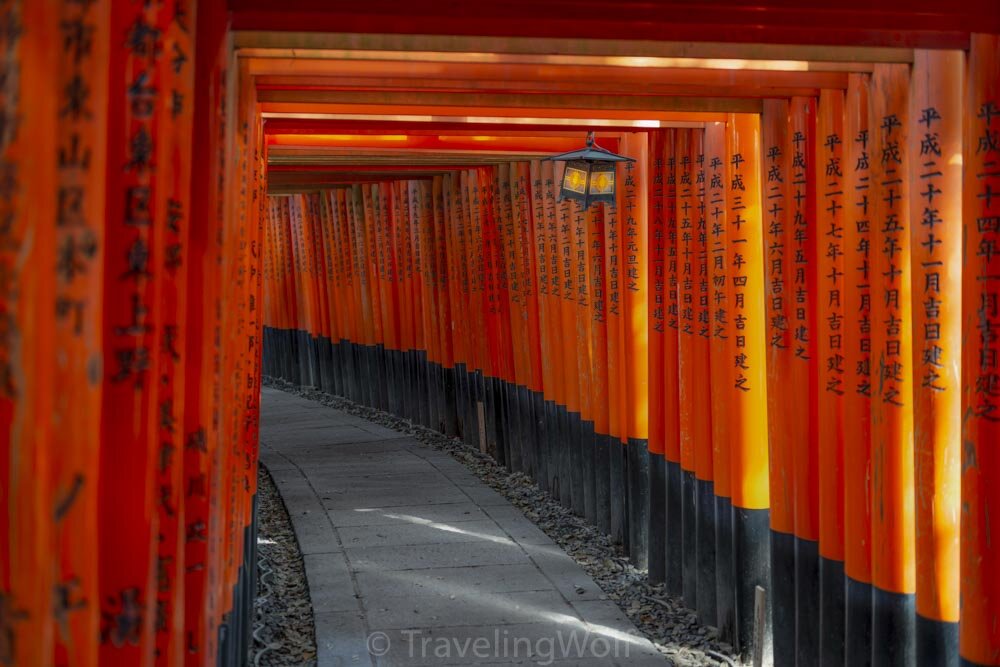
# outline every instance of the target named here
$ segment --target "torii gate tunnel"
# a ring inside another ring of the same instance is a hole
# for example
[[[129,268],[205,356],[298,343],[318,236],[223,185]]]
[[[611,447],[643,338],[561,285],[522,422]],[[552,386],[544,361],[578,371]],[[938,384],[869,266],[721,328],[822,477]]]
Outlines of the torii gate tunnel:
[[[758,647],[774,665],[1000,665],[1000,7],[994,2],[884,1],[614,3],[504,0],[491,3],[283,0],[0,0],[0,534],[0,666],[245,665],[255,589],[255,496],[261,376],[323,389],[462,439],[538,485],[621,543],[634,561],[748,657]],[[581,146],[589,129],[600,145],[636,160],[618,165],[616,201],[583,208],[557,195],[563,165],[542,158]],[[756,589],[766,592],[764,646],[754,646]]]

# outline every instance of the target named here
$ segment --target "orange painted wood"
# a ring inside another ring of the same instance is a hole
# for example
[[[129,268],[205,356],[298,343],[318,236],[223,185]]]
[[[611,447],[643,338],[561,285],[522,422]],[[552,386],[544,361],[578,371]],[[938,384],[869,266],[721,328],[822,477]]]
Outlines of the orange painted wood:
[[[574,306],[573,339],[575,343],[575,371],[578,377],[579,389],[579,412],[583,421],[594,421],[594,397],[590,390],[592,383],[592,345],[590,320],[591,316],[589,280],[590,267],[588,247],[588,235],[593,223],[593,215],[594,205],[585,211],[579,206],[573,206],[572,223],[570,229],[570,258],[572,269],[572,281],[570,296]]]
[[[843,91],[823,90],[819,96],[812,168],[817,189],[816,224],[817,246],[816,307],[816,342],[819,383],[819,396],[817,408],[817,432],[819,487],[819,554],[827,559],[841,562],[844,558],[844,424],[843,397],[846,392],[843,329],[846,314],[844,308],[845,220],[843,199],[844,187],[844,95]]]
[[[761,178],[763,169],[761,124],[758,116],[734,113],[727,124],[727,148],[729,159],[728,215],[727,219],[729,248],[727,258],[731,273],[731,297],[733,329],[732,350],[735,375],[732,379],[732,408],[730,429],[731,488],[733,506],[740,508],[758,510],[770,507],[770,495],[768,449],[760,435],[767,432],[768,417],[766,364],[767,314],[765,303],[765,228],[762,222]]]
[[[647,250],[649,254],[647,295],[648,299],[648,400],[649,430],[648,447],[650,452],[662,455],[664,451],[664,414],[662,409],[664,388],[663,351],[665,328],[665,249],[666,243],[664,205],[665,170],[664,155],[665,131],[649,133],[648,161],[647,172],[649,176],[647,209],[649,213]]]
[[[104,307],[104,351],[100,473],[99,538],[101,546],[100,599],[102,616],[100,665],[150,665],[154,661],[157,600],[156,576],[159,511],[172,500],[161,493],[156,477],[159,452],[159,411],[160,347],[164,338],[164,309],[157,299],[161,281],[170,280],[158,258],[162,256],[163,229],[162,204],[168,195],[158,174],[170,161],[160,140],[171,109],[155,91],[162,91],[170,65],[161,41],[150,42],[149,35],[162,37],[172,20],[174,2],[148,7],[125,2],[112,2],[110,34],[129,35],[136,25],[157,31],[135,40],[111,40],[108,119],[107,186]],[[144,85],[138,98],[130,89],[140,77]]]
[[[1000,323],[1000,256],[994,251],[1000,240],[1000,178],[996,167],[1000,154],[1000,39],[995,35],[973,35],[969,53],[967,89],[965,109],[963,215],[964,245],[963,303],[962,404],[963,425],[962,478],[960,651],[962,658],[982,665],[1000,665],[1000,546],[994,537],[1000,533],[1000,515],[991,509],[1000,505],[1000,483],[996,480],[1000,464],[995,443],[1000,442],[1000,366],[996,333]]]
[[[621,194],[619,214],[624,237],[622,241],[624,278],[626,389],[628,415],[627,422],[627,436],[632,439],[647,440],[649,435],[648,273],[649,267],[648,163],[649,155],[648,139],[646,133],[627,133],[620,144],[620,152],[636,161],[623,163],[624,179],[618,184]]]
[[[55,240],[57,251],[56,270],[53,386],[61,388],[53,395],[52,438],[55,443],[73,443],[72,447],[60,447],[60,454],[51,458],[51,493],[58,504],[53,527],[54,590],[58,592],[53,610],[65,619],[53,634],[55,644],[52,660],[65,665],[71,658],[83,667],[97,666],[100,625],[99,606],[88,601],[98,600],[99,552],[79,546],[92,542],[96,533],[99,481],[101,383],[92,381],[91,365],[100,354],[103,331],[103,292],[105,177],[104,169],[107,140],[107,109],[92,109],[88,115],[70,114],[59,123],[54,163],[60,166],[56,183]],[[86,81],[94,100],[107,98],[109,2],[96,3],[87,10],[70,2],[60,5],[58,22],[78,26],[94,35],[89,47],[73,40],[58,51],[58,90],[65,90],[75,81]]]
[[[170,166],[157,171],[152,262],[160,276],[154,298],[162,312],[157,345],[158,386],[156,400],[157,457],[156,478],[158,505],[158,526],[156,536],[156,664],[161,665],[180,665],[184,655],[184,594],[183,577],[186,568],[184,544],[185,501],[184,480],[184,378],[187,371],[187,339],[183,326],[187,311],[188,252],[190,228],[193,112],[194,66],[190,61],[176,60],[162,71],[161,90],[171,90],[169,112],[165,101],[159,133],[155,140],[161,164]],[[195,37],[192,26],[170,20],[164,33],[164,48],[170,53],[194,57]]]
[[[66,101],[54,94],[61,70],[58,13],[37,3],[10,0],[0,3],[0,20],[13,27],[0,36],[0,68],[6,73],[0,95],[0,113],[6,129],[0,135],[0,157],[4,184],[0,189],[0,214],[4,221],[0,234],[0,271],[4,277],[0,289],[0,315],[5,325],[0,347],[0,502],[4,508],[0,522],[0,601],[4,639],[0,651],[0,660],[12,665],[52,665],[55,632],[53,591],[62,586],[63,573],[53,549],[62,527],[53,525],[53,513],[72,499],[53,476],[54,462],[64,444],[52,422],[55,365],[52,356],[57,320],[57,290],[63,290],[62,261],[57,265],[57,243],[67,235],[60,221],[68,211],[83,215],[88,209],[69,211],[58,201],[58,113]],[[94,434],[80,433],[88,449],[93,450]],[[73,591],[73,599],[79,604],[79,591]]]
[[[607,278],[605,267],[607,257],[605,221],[607,207],[602,204],[593,207],[587,235],[589,247],[587,253],[589,264],[588,268],[590,310],[591,373],[590,378],[591,412],[596,435],[611,435],[610,412],[608,353],[607,300]],[[609,471],[600,469],[595,471],[596,484],[606,484]]]
[[[539,282],[537,278],[538,254],[537,236],[536,197],[533,173],[533,162],[518,162],[517,167],[516,196],[519,203],[521,214],[520,233],[520,254],[522,266],[522,294],[525,301],[526,316],[525,329],[527,348],[526,352],[530,372],[529,389],[534,392],[541,392],[543,387],[541,350],[540,341],[540,307]]]
[[[795,250],[788,240],[787,230],[791,227],[789,188],[791,183],[788,126],[788,102],[783,100],[765,100],[762,117],[762,161],[761,168],[765,258],[765,303],[767,319],[766,371],[767,375],[767,427],[769,446],[769,486],[771,530],[789,534],[794,534],[794,476],[792,428],[793,415],[788,408],[788,395],[791,390],[791,372],[794,361],[792,318],[794,303],[793,277]]]
[[[681,130],[668,129],[665,134],[662,157],[664,164],[664,253],[665,257],[664,314],[665,325],[663,337],[663,399],[662,403],[665,459],[674,463],[680,463],[680,436],[678,354],[680,322],[679,297],[679,273],[681,262],[681,255],[679,242],[677,197],[678,189],[678,154],[676,147]],[[674,532],[674,527],[668,526],[668,530]]]
[[[548,279],[548,327],[549,353],[543,358],[551,364],[552,387],[546,398],[558,405],[566,405],[566,386],[564,366],[560,341],[564,340],[562,332],[562,287],[559,234],[559,226],[557,202],[558,178],[562,176],[556,170],[556,162],[544,161],[541,166],[541,171],[545,189],[544,200],[544,210],[547,245]]]
[[[622,258],[623,231],[621,189],[619,189],[615,204],[604,204],[605,257],[606,311],[609,416],[609,434],[623,443],[627,441],[627,412],[625,408],[625,376],[626,360],[624,356],[625,317],[624,304],[624,268]],[[621,184],[625,176],[624,169],[619,162],[616,173],[616,181]]]
[[[784,409],[791,412],[792,461],[794,470],[793,494],[794,500],[794,534],[801,539],[817,542],[819,535],[817,420],[818,390],[817,332],[815,306],[816,245],[817,241],[815,179],[812,171],[815,158],[814,143],[816,104],[815,98],[793,98],[789,103],[788,142],[785,149],[789,155],[789,219],[786,229],[786,245],[789,251],[789,282],[793,361],[790,374],[790,389]]]
[[[685,471],[694,472],[696,468],[697,411],[694,388],[696,339],[698,335],[697,308],[700,264],[697,252],[697,209],[699,204],[696,187],[695,163],[693,158],[696,154],[695,130],[676,130],[676,152],[677,172],[676,225],[677,229],[679,333],[678,358],[679,414],[679,444],[681,468]]]
[[[697,480],[711,481],[713,467],[712,436],[710,347],[710,312],[708,220],[706,216],[705,145],[705,130],[694,130],[690,155],[692,179],[696,205],[690,212],[693,228],[691,245],[693,266],[695,273],[693,284],[694,298],[695,335],[692,341],[692,373],[690,390],[692,395],[694,470]],[[707,382],[701,378],[710,378]]]
[[[546,400],[551,400],[555,382],[553,374],[550,333],[552,319],[549,274],[550,267],[546,212],[546,202],[548,190],[544,178],[543,162],[534,159],[530,164],[532,229],[532,241],[534,260],[534,277],[537,293],[539,368],[541,380],[540,388]]]
[[[954,623],[959,621],[961,473],[961,422],[962,272],[962,167],[957,159],[963,148],[962,134],[965,57],[961,51],[916,51],[910,91],[909,133],[910,177],[910,223],[913,284],[911,290],[913,320],[914,424],[917,613],[924,618]]]
[[[872,583],[883,590],[908,594],[915,593],[914,518],[913,386],[910,226],[907,137],[912,127],[907,112],[909,73],[905,66],[877,65],[873,74],[869,110],[872,147],[872,267],[872,340],[873,370],[878,381],[872,399],[872,457],[873,467],[872,530]]]
[[[729,225],[727,221],[727,196],[730,184],[729,173],[730,153],[727,149],[727,123],[709,123],[704,130],[704,171],[708,300],[708,319],[710,376],[711,454],[712,469],[707,478],[712,480],[715,495],[730,498],[730,470],[732,466],[730,455],[729,426],[732,421],[732,405],[734,396],[730,390],[734,377],[734,324],[735,314],[731,295],[733,270],[729,256]]]
[[[845,98],[843,181],[844,229],[844,341],[845,393],[843,398],[844,430],[844,500],[845,574],[858,582],[871,583],[871,448],[870,413],[873,382],[871,352],[871,287],[872,273],[871,220],[870,131],[868,120],[869,75],[851,74]]]

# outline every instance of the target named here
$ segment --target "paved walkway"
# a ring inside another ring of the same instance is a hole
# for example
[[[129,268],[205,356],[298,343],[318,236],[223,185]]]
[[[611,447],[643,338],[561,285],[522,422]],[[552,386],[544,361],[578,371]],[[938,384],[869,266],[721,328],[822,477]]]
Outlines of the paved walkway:
[[[320,667],[347,665],[496,664],[668,665],[647,640],[638,637],[633,625],[575,562],[521,513],[448,454],[430,448],[405,435],[348,414],[274,389],[263,389],[261,454],[288,508],[302,550],[315,615]]]

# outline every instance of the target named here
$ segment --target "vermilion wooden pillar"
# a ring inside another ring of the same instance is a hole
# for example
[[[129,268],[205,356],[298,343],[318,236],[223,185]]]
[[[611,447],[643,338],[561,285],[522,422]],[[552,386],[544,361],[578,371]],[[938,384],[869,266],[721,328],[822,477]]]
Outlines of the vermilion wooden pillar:
[[[909,192],[912,271],[914,410],[916,589],[916,651],[918,665],[958,666],[959,574],[959,544],[961,485],[961,358],[962,230],[962,166],[955,157],[962,154],[963,83],[966,63],[963,52],[916,50],[912,72],[909,117],[910,188]]]
[[[667,131],[649,133],[648,171],[649,183],[648,191],[649,205],[648,244],[649,260],[647,293],[649,301],[648,310],[648,352],[649,360],[648,383],[650,468],[649,473],[650,503],[650,523],[648,547],[648,575],[651,582],[661,583],[665,578],[664,561],[666,549],[665,516],[666,505],[665,492],[664,431],[663,392],[664,372],[663,346],[665,331],[665,251],[666,247],[664,195],[665,177],[664,146]]]
[[[758,652],[766,662],[771,659],[770,632],[770,613],[764,609],[763,646],[754,647],[751,639],[758,621],[755,617],[755,589],[769,587],[769,484],[768,449],[762,436],[767,431],[766,326],[764,250],[765,246],[761,199],[762,146],[760,121],[755,115],[733,114],[728,119],[727,146],[729,180],[726,199],[728,232],[727,273],[730,277],[732,375],[724,388],[731,398],[730,454],[731,464],[730,472],[733,515],[733,557],[735,572],[735,597],[738,650],[745,656]]]
[[[813,664],[819,660],[819,590],[818,421],[816,417],[818,398],[818,333],[816,319],[817,228],[816,223],[816,184],[814,171],[816,98],[795,97],[790,101],[787,151],[789,163],[789,213],[786,236],[790,264],[788,268],[793,361],[791,368],[791,391],[786,408],[791,411],[794,482],[795,576],[796,596],[796,660],[803,664]]]
[[[549,433],[552,401],[551,394],[553,382],[549,334],[550,321],[549,266],[547,228],[545,202],[546,190],[541,162],[536,160],[530,163],[532,228],[532,242],[534,259],[533,278],[537,293],[538,341],[541,382],[541,404],[535,407],[541,413],[536,416],[539,438],[537,456],[538,474],[536,481],[543,490],[550,491],[551,472],[549,468],[552,443]]]
[[[99,606],[88,602],[98,599],[98,550],[79,547],[92,542],[97,531],[99,480],[101,383],[91,382],[90,367],[99,356],[103,330],[103,292],[105,177],[104,169],[107,134],[107,115],[104,107],[91,107],[88,114],[68,114],[59,124],[58,145],[54,157],[59,168],[55,194],[56,270],[54,365],[54,386],[60,388],[54,395],[52,421],[54,442],[74,445],[59,447],[59,455],[52,457],[52,494],[60,510],[55,514],[52,556],[55,560],[56,612],[66,620],[54,631],[56,664],[74,663],[86,667],[96,667],[100,623]],[[75,82],[84,82],[91,92],[91,99],[102,100],[107,98],[109,2],[94,3],[90,8],[64,1],[58,19],[61,24],[77,26],[82,32],[58,49],[59,64],[58,90],[71,90]],[[81,39],[86,33],[93,37],[88,41]]]
[[[606,316],[609,416],[611,441],[608,447],[608,458],[610,525],[610,535],[615,542],[624,543],[627,538],[626,492],[623,442],[627,439],[623,401],[624,395],[624,370],[625,366],[624,347],[624,272],[622,261],[623,227],[621,206],[606,204],[604,211],[605,251]],[[624,180],[624,170],[619,165],[616,177],[619,183]]]
[[[872,415],[872,552],[873,610],[872,665],[912,664],[915,659],[914,628],[915,615],[913,389],[910,211],[907,138],[912,129],[907,110],[909,79],[908,67],[901,65],[876,65],[873,75],[869,109],[872,181],[872,301],[871,305],[873,378]]]
[[[606,237],[605,226],[606,206],[600,205],[594,210],[591,227],[588,231],[588,258],[591,263],[589,272],[591,313],[590,319],[592,350],[591,390],[593,407],[595,436],[594,473],[596,525],[605,533],[610,532],[610,501],[609,448],[617,445],[611,435],[608,356],[607,303],[607,281],[605,267],[607,255],[605,241]]]
[[[707,259],[708,304],[707,308],[709,341],[710,379],[711,448],[704,452],[697,474],[699,516],[698,545],[698,609],[700,618],[704,624],[717,624],[719,611],[717,599],[721,592],[724,607],[733,618],[727,625],[731,629],[735,620],[733,598],[716,583],[729,580],[728,591],[732,592],[731,562],[731,515],[719,503],[719,498],[730,499],[729,486],[730,450],[728,409],[732,401],[728,391],[733,361],[729,346],[733,336],[729,297],[730,277],[726,196],[729,183],[726,123],[707,123],[704,134],[704,207]],[[725,571],[716,572],[719,563]]]
[[[649,254],[648,249],[648,136],[644,133],[627,133],[620,144],[621,153],[636,160],[619,165],[625,176],[619,184],[618,208],[622,234],[625,343],[628,455],[627,464],[629,543],[630,559],[642,569],[646,569],[648,561],[649,503],[649,420],[648,291]]]
[[[105,248],[103,406],[99,517],[99,537],[101,546],[100,595],[102,618],[100,665],[151,665],[155,649],[154,633],[157,625],[156,554],[159,510],[171,507],[172,496],[162,497],[155,477],[159,448],[159,407],[160,349],[164,340],[164,312],[157,300],[160,281],[169,280],[166,270],[156,259],[163,256],[162,244],[166,193],[159,173],[169,161],[160,141],[169,110],[164,89],[169,60],[163,46],[174,8],[173,2],[148,6],[112,1],[110,35],[126,35],[126,39],[111,38],[108,121],[106,240]]]
[[[872,249],[871,244],[871,134],[868,122],[868,99],[870,76],[866,74],[851,74],[845,99],[843,180],[844,244],[845,249],[843,306],[845,314],[843,336],[846,389],[843,397],[844,431],[844,487],[845,651],[845,658],[852,664],[870,660],[871,650],[871,484],[870,404],[873,382],[871,352]]]
[[[784,574],[772,577],[771,593],[773,616],[773,655],[776,664],[795,664],[795,617],[794,516],[793,413],[788,407],[789,396],[792,391],[791,372],[794,362],[792,315],[795,297],[793,284],[795,249],[788,241],[787,232],[792,220],[792,202],[789,197],[791,182],[787,100],[764,100],[762,117],[762,203],[764,228],[767,330],[767,425],[769,450],[771,572]]]
[[[817,433],[819,492],[819,648],[820,664],[841,666],[844,662],[845,585],[843,568],[844,532],[844,424],[843,397],[846,393],[844,347],[844,258],[845,254],[844,173],[844,92],[837,90],[822,90],[817,108],[814,161],[812,168],[817,190],[816,223],[817,250],[816,301],[816,342],[818,373]]]
[[[85,228],[92,204],[67,192],[59,206],[58,148],[66,144],[57,140],[59,111],[66,108],[65,95],[56,96],[54,81],[61,78],[59,16],[41,3],[6,0],[0,3],[0,20],[12,29],[0,31],[0,68],[6,73],[0,92],[0,115],[4,129],[0,134],[0,170],[3,174],[0,189],[0,214],[4,222],[0,231],[0,316],[4,324],[0,347],[0,503],[3,507],[0,530],[4,542],[0,552],[0,623],[4,637],[0,660],[13,665],[52,665],[55,632],[54,605],[68,606],[52,592],[66,589],[63,567],[56,568],[54,525],[62,506],[78,521],[80,509],[93,504],[90,488],[78,508],[71,507],[75,498],[52,463],[63,443],[55,439],[64,429],[52,430],[54,348],[57,317],[57,291],[65,290],[64,262],[57,264],[57,242],[61,241],[65,258],[67,215],[75,215],[76,233],[85,246],[69,256],[81,272],[87,269]],[[82,611],[80,590],[66,590],[73,606]],[[95,433],[81,432],[87,450],[94,452]],[[81,568],[87,587],[93,590],[93,574]],[[97,352],[101,342],[92,340],[90,350]],[[79,620],[73,619],[72,630],[79,633]],[[96,476],[77,483],[96,483]],[[85,110],[77,107],[76,117],[82,117]]]
[[[159,372],[156,405],[157,452],[156,475],[158,515],[156,566],[156,662],[160,665],[179,665],[184,657],[184,573],[186,569],[184,535],[186,493],[184,487],[184,400],[185,376],[188,371],[187,338],[184,326],[187,313],[187,282],[191,200],[192,135],[194,114],[195,23],[171,20],[164,33],[164,49],[173,55],[173,60],[163,72],[162,90],[170,90],[170,104],[164,99],[163,122],[155,139],[163,163],[170,167],[158,170],[156,187],[159,192],[153,216],[163,223],[155,226],[152,265],[163,277],[158,283],[154,298],[162,310],[160,338],[157,351]],[[185,5],[192,21],[196,19],[196,2]]]
[[[1000,533],[1000,514],[990,509],[1000,505],[999,454],[995,445],[1000,439],[1000,346],[997,336],[1000,325],[1000,231],[1000,174],[997,169],[1000,159],[1000,37],[993,35],[973,35],[970,47],[964,129],[964,182],[963,195],[964,263],[962,305],[962,374],[962,442],[961,596],[960,625],[960,653],[965,665],[1000,665],[1000,628],[995,621],[1000,615],[1000,545],[994,537]]]
[[[678,597],[682,592],[681,469],[679,398],[678,354],[680,323],[679,296],[680,255],[677,199],[678,187],[678,166],[676,146],[679,134],[687,130],[668,130],[664,144],[665,179],[664,196],[665,262],[664,315],[665,323],[663,349],[663,398],[664,444],[666,496],[665,524],[667,532],[665,562],[666,589],[671,596]]]
[[[681,574],[683,599],[690,608],[697,609],[696,548],[695,528],[696,522],[695,488],[695,446],[699,407],[694,394],[695,365],[694,361],[697,332],[696,307],[699,264],[696,247],[698,198],[696,189],[693,156],[697,154],[693,147],[696,130],[678,130],[675,144],[677,168],[676,228],[677,232],[679,337],[678,352],[679,419],[680,481],[680,499],[681,509],[679,539],[682,546]],[[701,411],[709,407],[703,405]]]

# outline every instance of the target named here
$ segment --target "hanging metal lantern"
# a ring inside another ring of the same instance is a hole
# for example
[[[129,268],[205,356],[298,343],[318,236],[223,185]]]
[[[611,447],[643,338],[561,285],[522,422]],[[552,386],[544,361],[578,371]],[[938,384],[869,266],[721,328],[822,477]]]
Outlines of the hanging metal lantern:
[[[580,201],[583,208],[587,209],[591,203],[598,202],[614,203],[616,190],[616,162],[634,162],[634,159],[617,154],[595,145],[593,132],[589,132],[587,138],[587,147],[547,158],[547,160],[567,162],[560,188],[560,200],[569,199]]]

